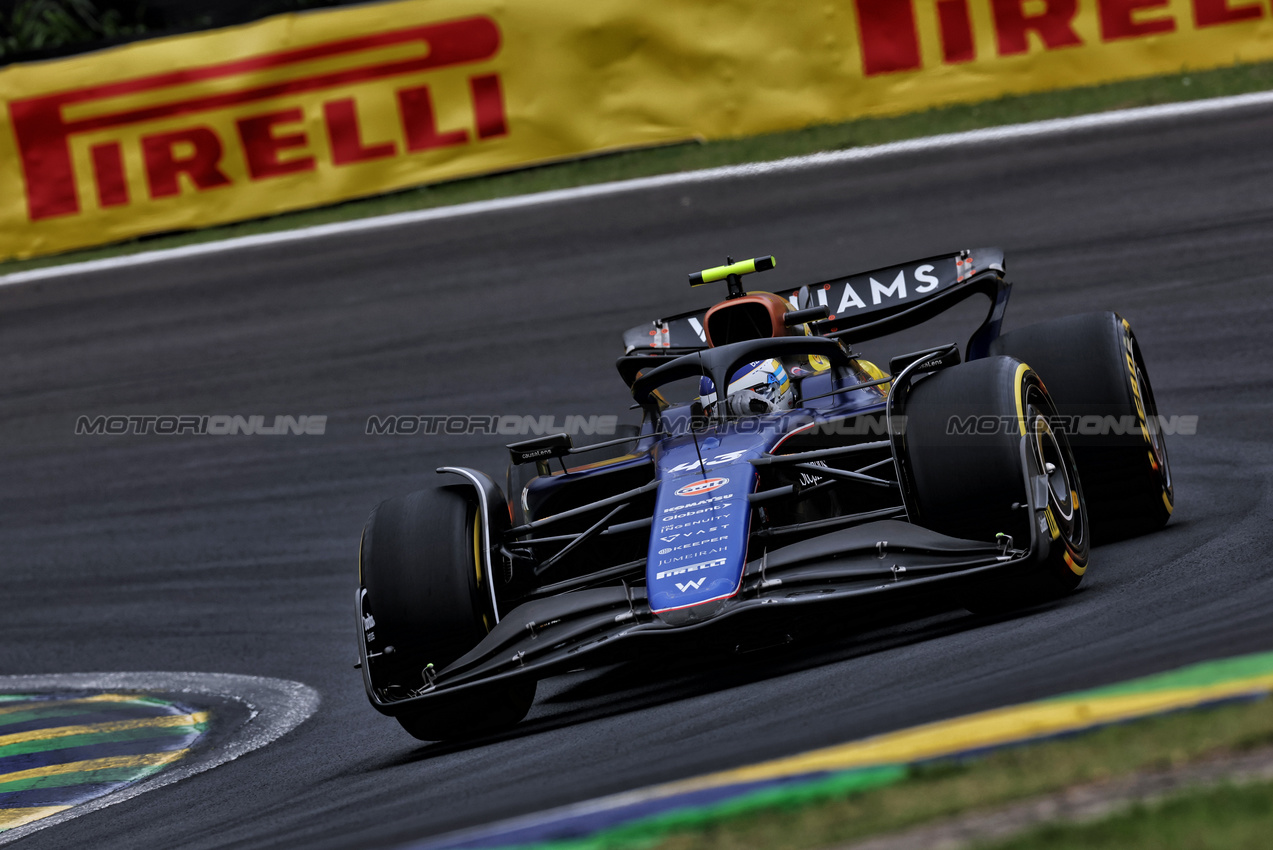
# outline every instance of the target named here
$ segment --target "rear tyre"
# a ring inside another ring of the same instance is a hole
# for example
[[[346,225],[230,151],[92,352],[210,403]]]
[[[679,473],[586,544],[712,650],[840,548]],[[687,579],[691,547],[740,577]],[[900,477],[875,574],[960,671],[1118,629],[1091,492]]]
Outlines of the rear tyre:
[[[1074,315],[1033,325],[999,337],[991,346],[992,353],[1013,356],[1026,362],[1041,376],[1056,403],[1082,477],[1095,540],[1108,541],[1146,533],[1162,527],[1170,518],[1175,502],[1165,441],[1144,361],[1128,322],[1114,312]]]
[[[480,527],[477,507],[465,497],[465,489],[441,487],[387,500],[374,509],[364,529],[360,553],[360,577],[365,594],[363,607],[375,622],[367,648],[381,653],[369,662],[373,684],[387,695],[405,697],[425,686],[424,669],[431,664],[438,672],[476,646],[495,623],[480,553]],[[494,684],[454,695],[439,705],[408,709],[395,715],[405,730],[421,740],[442,740],[469,737],[513,726],[526,715],[534,698],[534,680],[505,685]]]
[[[1063,433],[1054,432],[1048,423],[1056,411],[1038,376],[1022,362],[1009,357],[992,357],[943,370],[914,384],[907,398],[904,449],[910,497],[917,523],[953,537],[991,541],[1010,535],[1014,549],[1028,547],[1032,522],[1040,521],[1038,532],[1045,551],[1040,560],[1015,576],[1000,575],[966,584],[961,601],[974,612],[1003,611],[1060,596],[1077,588],[1087,569],[1089,540],[1086,510],[1077,468]],[[1026,489],[1026,476],[1047,478],[1047,508],[1040,518],[1030,516]]]

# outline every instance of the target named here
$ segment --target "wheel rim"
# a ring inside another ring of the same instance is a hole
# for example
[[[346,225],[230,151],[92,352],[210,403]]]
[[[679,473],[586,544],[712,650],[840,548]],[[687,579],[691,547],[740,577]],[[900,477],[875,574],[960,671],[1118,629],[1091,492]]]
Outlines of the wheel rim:
[[[1082,502],[1081,486],[1077,473],[1077,467],[1067,444],[1051,427],[1050,416],[1055,414],[1038,387],[1030,387],[1027,392],[1026,412],[1029,441],[1036,474],[1043,475],[1047,481],[1048,515],[1066,546],[1073,553],[1082,552],[1086,540],[1086,530]]]
[[[1039,415],[1035,417],[1033,429],[1036,455],[1040,462],[1041,471],[1046,477],[1049,489],[1049,503],[1056,508],[1060,519],[1072,523],[1076,506],[1075,490],[1064,460],[1064,454],[1045,416]]]

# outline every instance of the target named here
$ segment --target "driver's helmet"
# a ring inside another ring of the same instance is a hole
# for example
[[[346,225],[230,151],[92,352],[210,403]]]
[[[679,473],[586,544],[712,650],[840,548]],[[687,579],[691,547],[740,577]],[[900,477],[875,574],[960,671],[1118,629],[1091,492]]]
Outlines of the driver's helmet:
[[[728,415],[733,417],[757,415],[791,409],[794,403],[794,390],[786,371],[779,360],[773,358],[753,362],[739,369],[732,377],[728,387],[726,402]],[[710,412],[718,400],[713,383],[709,377],[703,376],[700,381],[700,400],[705,412]]]

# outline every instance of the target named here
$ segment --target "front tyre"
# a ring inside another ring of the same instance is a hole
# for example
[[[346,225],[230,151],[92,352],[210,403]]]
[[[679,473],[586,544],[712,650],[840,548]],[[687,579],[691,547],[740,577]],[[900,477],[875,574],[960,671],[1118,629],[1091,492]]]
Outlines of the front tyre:
[[[482,559],[479,510],[462,487],[438,487],[383,501],[369,516],[360,547],[360,578],[363,590],[363,639],[367,641],[369,672],[373,686],[388,699],[409,697],[427,686],[426,667],[438,672],[476,646],[495,623]],[[530,709],[536,685],[533,681],[493,684],[420,707],[407,707],[394,714],[408,734],[423,740],[444,740],[469,737],[506,728],[519,722]]]
[[[1027,362],[1042,378],[1056,403],[1082,477],[1095,535],[1098,541],[1119,539],[1157,530],[1169,520],[1174,506],[1174,493],[1165,440],[1144,360],[1128,322],[1114,312],[1075,315],[1039,323],[1001,336],[991,346],[992,353],[1012,356]]]
[[[1018,574],[976,581],[965,588],[964,606],[979,612],[1005,610],[1064,595],[1077,587],[1087,570],[1089,543],[1088,519],[1077,467],[1064,435],[1049,426],[1056,409],[1038,376],[1023,362],[1009,357],[993,357],[946,369],[914,383],[905,405],[904,455],[914,521],[949,536],[988,541],[1012,539],[1014,548],[1026,548],[1031,537],[1030,523],[1037,523],[1041,554],[1038,561]],[[1046,501],[1037,517],[1028,509],[1027,480],[1038,483]]]

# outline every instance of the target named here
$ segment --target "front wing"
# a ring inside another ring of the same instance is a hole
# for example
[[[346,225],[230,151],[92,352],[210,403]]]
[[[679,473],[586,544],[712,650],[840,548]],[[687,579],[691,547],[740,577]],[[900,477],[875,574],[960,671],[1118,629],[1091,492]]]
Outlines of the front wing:
[[[801,541],[749,561],[738,595],[711,605],[700,618],[672,626],[651,613],[643,587],[627,585],[578,590],[525,603],[507,613],[478,645],[403,697],[392,698],[373,685],[365,643],[359,640],[360,662],[368,697],[375,708],[389,716],[427,703],[431,706],[491,683],[526,678],[540,679],[568,670],[622,659],[650,641],[694,645],[746,637],[821,615],[850,614],[855,606],[883,607],[935,588],[1017,576],[1046,560],[1052,540],[1037,530],[1046,507],[1046,493],[1036,481],[1026,488],[1034,521],[1027,547],[1017,548],[1009,537],[996,544],[953,538],[901,520],[875,521]],[[362,615],[360,594],[356,604],[360,624]]]

